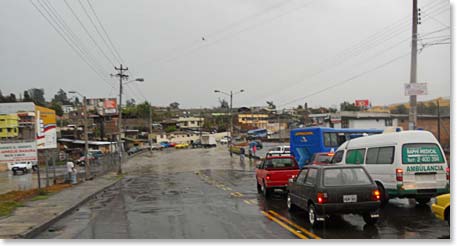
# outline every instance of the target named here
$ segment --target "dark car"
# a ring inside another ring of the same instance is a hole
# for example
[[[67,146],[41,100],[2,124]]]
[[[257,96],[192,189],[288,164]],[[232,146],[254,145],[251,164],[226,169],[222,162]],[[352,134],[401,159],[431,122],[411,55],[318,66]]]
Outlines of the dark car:
[[[312,156],[310,164],[328,164],[330,163],[332,158],[333,158],[334,154],[333,152],[320,152],[316,153]]]
[[[359,166],[331,165],[326,164],[324,165],[313,165],[305,166],[297,176],[289,180],[288,188],[289,192],[287,198],[287,207],[291,211],[298,207],[307,211],[310,224],[317,227],[331,215],[346,214],[358,214],[363,216],[364,221],[368,224],[372,224],[376,223],[379,217],[378,210],[380,206],[380,193],[377,186],[364,168]]]

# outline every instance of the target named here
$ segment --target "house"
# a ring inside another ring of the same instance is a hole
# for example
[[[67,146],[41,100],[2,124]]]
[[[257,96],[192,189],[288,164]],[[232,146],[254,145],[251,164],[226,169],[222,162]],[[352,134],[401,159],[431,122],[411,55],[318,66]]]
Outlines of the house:
[[[178,125],[181,129],[189,129],[196,130],[204,125],[204,118],[202,117],[180,117],[175,121],[177,121]]]
[[[5,138],[18,137],[19,135],[19,116],[16,114],[2,114],[4,115],[0,115],[0,138]]]

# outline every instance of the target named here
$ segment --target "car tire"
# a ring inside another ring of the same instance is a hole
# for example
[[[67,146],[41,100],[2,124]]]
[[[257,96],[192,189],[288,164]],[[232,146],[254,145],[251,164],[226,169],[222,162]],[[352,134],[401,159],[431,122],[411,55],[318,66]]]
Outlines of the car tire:
[[[370,213],[366,213],[362,215],[363,219],[364,220],[366,224],[371,225],[372,225],[376,224],[379,218],[375,217],[376,218],[371,217]]]
[[[415,199],[420,205],[424,205],[428,203],[429,201],[430,203],[431,198],[417,198]]]
[[[33,166],[32,169],[32,171],[37,171],[37,166]]]
[[[259,194],[262,193],[262,189],[261,185],[257,182],[256,181],[257,187],[257,191]]]
[[[308,220],[313,227],[319,227],[321,224],[321,222],[317,221],[317,214],[315,206],[311,202],[308,207]]]
[[[262,193],[265,198],[268,198],[269,197],[271,192],[270,193],[270,189],[266,187],[265,183],[263,183],[262,188]]]
[[[288,193],[287,196],[287,205],[288,211],[290,211],[291,212],[296,210],[297,208],[297,206],[293,204],[291,200],[290,193]]]

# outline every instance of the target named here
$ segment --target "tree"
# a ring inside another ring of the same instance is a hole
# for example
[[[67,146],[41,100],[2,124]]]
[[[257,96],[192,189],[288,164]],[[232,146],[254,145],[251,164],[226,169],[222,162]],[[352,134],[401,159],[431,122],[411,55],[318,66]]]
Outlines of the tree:
[[[223,109],[228,109],[229,107],[229,103],[224,99],[221,100],[219,97],[220,108]]]
[[[174,103],[170,103],[169,108],[176,110],[179,109],[179,105],[181,105],[177,102],[172,102]]]
[[[128,99],[126,102],[126,106],[128,107],[135,106],[136,101],[134,100],[136,99],[130,98],[132,99]]]
[[[143,118],[144,119],[149,118],[149,113],[151,109],[152,111],[151,105],[147,102],[146,101],[140,104],[136,105],[135,116],[139,118]]]
[[[274,101],[266,101],[267,104],[269,109],[276,109],[276,105],[272,102]]]
[[[176,126],[167,126],[169,127],[165,128],[165,132],[168,133],[173,132],[177,130]]]
[[[63,116],[64,113],[62,107],[60,103],[58,102],[53,101],[52,103],[51,101],[51,105],[50,108],[54,110],[55,110],[56,115],[61,116]]]
[[[346,101],[344,101],[344,102],[340,104],[340,107],[341,111],[360,111],[360,108],[356,106],[355,105],[354,103],[350,103]]]
[[[404,104],[401,104],[397,106],[393,109],[391,111],[392,114],[408,114],[409,112],[409,111]]]
[[[26,89],[23,93],[23,102],[32,102],[32,98],[30,96],[28,91]]]
[[[44,96],[44,89],[32,88],[28,90],[28,92],[33,102],[38,105],[42,106],[46,106],[46,102]]]
[[[60,104],[62,105],[66,105],[70,104],[70,102],[65,91],[63,89],[59,89],[59,91],[55,94],[53,100],[52,98],[52,102],[62,103]]]

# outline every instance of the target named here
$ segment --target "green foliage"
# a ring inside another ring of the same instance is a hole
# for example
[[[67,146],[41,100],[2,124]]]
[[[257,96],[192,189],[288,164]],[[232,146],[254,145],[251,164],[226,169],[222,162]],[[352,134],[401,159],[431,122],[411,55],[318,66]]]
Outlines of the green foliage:
[[[50,103],[52,104],[51,105],[50,108],[54,110],[55,110],[56,114],[56,115],[61,116],[63,116],[64,113],[62,108],[61,103],[54,101]]]
[[[409,112],[409,111],[404,104],[401,104],[395,107],[395,108],[391,110],[391,113],[396,114],[408,114]]]
[[[341,102],[340,107],[341,111],[360,111],[360,108],[356,106],[355,105],[354,103],[350,103],[346,101],[342,103]]]
[[[1,201],[0,204],[0,217],[9,215],[18,207],[22,206],[23,205],[19,202],[13,201]]]
[[[175,126],[169,126],[165,129],[165,133],[166,132],[168,133],[173,132],[177,130],[177,127]]]
[[[30,97],[34,103],[40,106],[46,106],[46,102],[44,96],[44,89],[32,88],[28,90],[28,95],[29,93]]]
[[[65,91],[63,89],[59,89],[59,91],[55,94],[53,100],[52,98],[52,103],[60,103],[62,105],[69,105],[70,103],[70,102]]]

